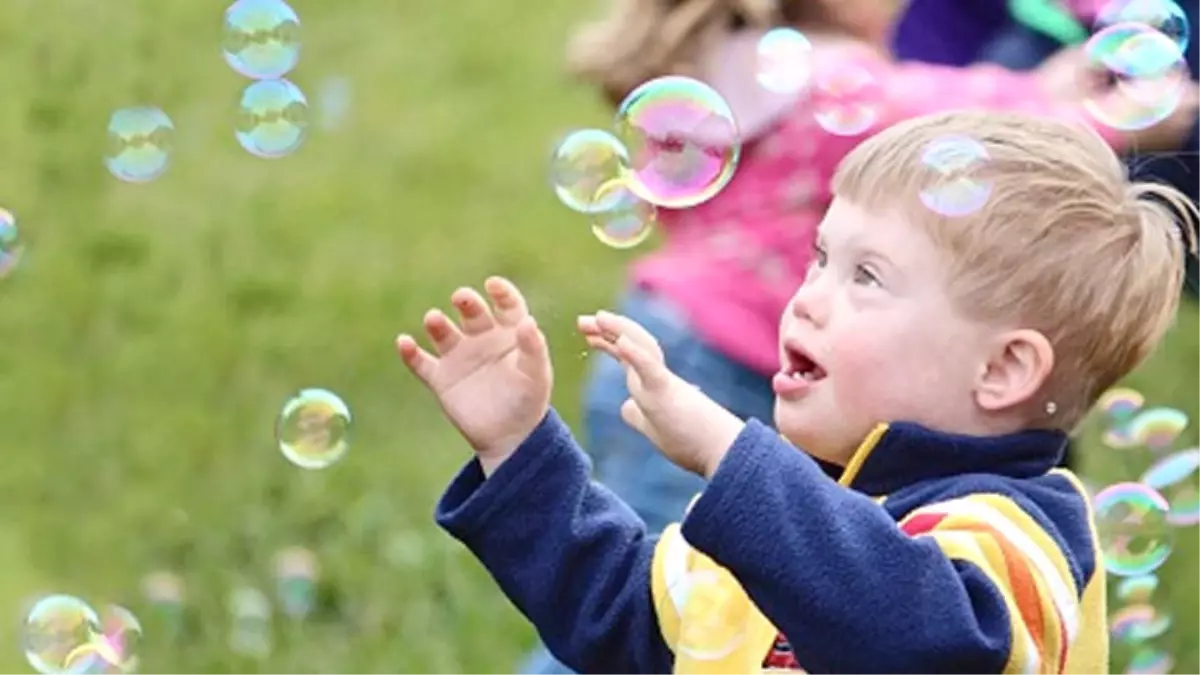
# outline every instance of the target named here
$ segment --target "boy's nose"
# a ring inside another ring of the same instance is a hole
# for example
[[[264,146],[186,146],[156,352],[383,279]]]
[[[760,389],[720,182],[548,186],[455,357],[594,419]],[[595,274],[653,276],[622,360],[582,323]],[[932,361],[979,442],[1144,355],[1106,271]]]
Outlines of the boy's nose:
[[[826,321],[828,312],[825,308],[828,304],[823,298],[824,293],[820,288],[820,283],[812,279],[802,284],[793,297],[790,303],[790,311],[794,318],[804,320],[818,326],[823,325]]]

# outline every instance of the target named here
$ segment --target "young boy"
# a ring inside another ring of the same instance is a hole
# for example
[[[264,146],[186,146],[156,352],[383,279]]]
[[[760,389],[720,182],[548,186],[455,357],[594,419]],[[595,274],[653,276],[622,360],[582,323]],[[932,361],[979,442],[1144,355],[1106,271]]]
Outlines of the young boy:
[[[1087,500],[1073,475],[1054,468],[1070,431],[1101,393],[1145,358],[1172,322],[1177,303],[1183,245],[1168,208],[1149,193],[1179,205],[1169,188],[1128,184],[1118,159],[1099,138],[1081,127],[1027,116],[958,112],[904,122],[864,142],[844,160],[833,182],[835,200],[820,227],[816,261],[782,319],[774,432],[757,421],[743,422],[666,369],[654,338],[630,320],[604,312],[578,320],[589,344],[616,357],[627,370],[631,394],[622,416],[677,463],[710,481],[681,522],[652,540],[632,511],[589,477],[589,462],[549,403],[553,377],[546,342],[515,286],[494,277],[485,283],[492,307],[470,288],[453,293],[461,328],[436,309],[423,322],[439,356],[425,352],[407,334],[396,339],[399,353],[476,452],[437,505],[438,522],[473,551],[561,661],[583,672],[752,672],[776,668],[829,672],[1107,672],[1105,581]],[[917,195],[939,177],[921,162],[925,147],[948,136],[975,139],[990,157],[970,178],[991,191],[986,206],[953,219],[930,212]]]

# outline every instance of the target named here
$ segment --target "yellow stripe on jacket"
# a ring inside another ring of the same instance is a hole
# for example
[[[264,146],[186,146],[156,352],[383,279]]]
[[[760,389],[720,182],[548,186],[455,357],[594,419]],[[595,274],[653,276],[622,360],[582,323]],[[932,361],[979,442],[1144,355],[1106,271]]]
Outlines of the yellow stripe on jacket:
[[[1102,566],[1097,567],[1083,594],[1079,593],[1064,554],[1047,532],[1028,514],[1007,497],[996,494],[979,494],[918,508],[900,521],[901,528],[912,536],[932,538],[950,559],[968,562],[982,570],[1005,599],[1013,638],[1005,673],[1101,672],[1107,669],[1107,631],[1104,607],[1104,576]]]

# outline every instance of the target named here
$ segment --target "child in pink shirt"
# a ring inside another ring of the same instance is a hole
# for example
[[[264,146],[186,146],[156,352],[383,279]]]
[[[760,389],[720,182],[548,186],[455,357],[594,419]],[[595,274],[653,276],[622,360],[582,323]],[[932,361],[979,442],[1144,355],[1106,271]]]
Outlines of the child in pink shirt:
[[[646,79],[669,72],[707,81],[729,101],[743,135],[743,154],[735,177],[714,199],[687,210],[659,210],[665,244],[632,265],[630,285],[618,310],[654,333],[665,352],[667,367],[739,416],[770,423],[774,398],[769,377],[778,370],[778,318],[803,278],[812,257],[816,226],[830,202],[829,180],[839,161],[864,138],[902,120],[941,110],[979,108],[1032,112],[1090,124],[1118,149],[1130,140],[1125,134],[1089,121],[1082,105],[1083,91],[1053,90],[1038,73],[1015,73],[991,64],[964,68],[893,62],[884,49],[889,27],[900,3],[883,0],[678,0],[617,0],[608,19],[585,30],[572,45],[571,68],[579,78],[598,85],[614,103]],[[594,458],[597,478],[636,510],[652,534],[679,517],[688,501],[704,487],[700,479],[673,466],[645,438],[622,423],[618,410],[628,396],[625,373],[615,361],[601,356],[593,360],[584,399],[585,443]],[[757,41],[766,30],[782,24],[799,28],[812,43],[810,87],[793,96],[774,95],[755,86]],[[818,84],[848,73],[867,74],[859,97],[840,111],[865,121],[852,134],[818,122],[816,112],[840,105]],[[523,666],[530,673],[569,673],[542,650]],[[1138,143],[1170,143],[1176,133],[1166,125],[1142,133]],[[779,645],[778,666],[787,662],[788,645]]]

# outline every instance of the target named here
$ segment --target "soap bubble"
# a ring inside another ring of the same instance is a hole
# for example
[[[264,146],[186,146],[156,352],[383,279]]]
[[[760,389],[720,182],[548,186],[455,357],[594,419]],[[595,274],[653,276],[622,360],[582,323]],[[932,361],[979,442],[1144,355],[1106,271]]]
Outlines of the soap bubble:
[[[349,431],[351,423],[351,414],[347,405],[335,394],[327,390],[318,388],[309,388],[301,391],[285,403],[279,415],[276,425],[276,435],[280,450],[287,459],[298,466],[309,469],[319,469],[328,467],[343,457],[349,448]]]
[[[1200,467],[1200,448],[1191,448],[1165,456],[1154,463],[1142,474],[1141,482],[1159,491],[1167,500],[1169,504],[1168,522],[1173,525],[1184,526],[1200,524],[1200,493],[1198,489],[1196,477]]]
[[[606,199],[596,199],[601,187],[610,182],[621,179],[629,165],[629,155],[621,141],[609,132],[596,129],[584,129],[570,133],[557,144],[552,155],[550,171],[551,179],[556,195],[565,206],[577,212],[587,214],[604,213],[619,205],[620,191],[608,190]]]
[[[133,183],[143,183],[151,181],[163,175],[169,166],[174,132],[174,126],[170,118],[159,108],[144,106],[119,109],[110,116],[107,132],[107,148],[104,163],[111,174],[121,180]]]
[[[1142,411],[1128,423],[1128,434],[1152,450],[1163,450],[1169,448],[1190,423],[1187,414],[1177,409],[1165,407],[1159,407]]]
[[[847,62],[831,67],[818,69],[810,96],[815,120],[820,127],[831,134],[850,137],[862,135],[878,123],[882,101],[882,90],[872,72],[861,64]]]
[[[1172,621],[1169,615],[1161,613],[1149,604],[1134,604],[1123,607],[1113,614],[1110,620],[1110,633],[1114,640],[1127,643],[1139,643],[1161,636],[1170,628]]]
[[[1093,36],[1083,49],[1090,70],[1106,73],[1115,80],[1112,88],[1103,88],[1083,100],[1084,108],[1095,120],[1114,129],[1134,131],[1152,127],[1171,115],[1184,95],[1189,78],[1186,64],[1182,62],[1177,46],[1166,35],[1140,24],[1118,24],[1104,29]]]
[[[1127,423],[1145,405],[1145,398],[1142,393],[1130,388],[1113,388],[1106,391],[1098,400],[1096,407],[1117,424]]]
[[[24,244],[19,231],[14,214],[7,210],[0,208],[0,278],[7,276],[18,264],[24,252]]]
[[[1132,675],[1164,675],[1173,671],[1174,660],[1168,653],[1157,647],[1151,646],[1146,646],[1137,650],[1131,657],[1125,673]]]
[[[627,185],[639,197],[658,206],[677,209],[694,206],[713,198],[732,179],[740,158],[741,149],[737,124],[728,103],[709,85],[687,77],[667,76],[646,82],[628,95],[618,108],[615,119],[616,135],[628,151],[631,163]]]
[[[1124,578],[1117,586],[1116,595],[1119,600],[1137,604],[1143,604],[1148,603],[1159,584],[1158,577],[1152,573]]]
[[[973,139],[963,136],[944,136],[933,141],[925,149],[922,155],[922,163],[928,171],[928,181],[921,188],[919,196],[923,204],[932,211],[940,215],[950,217],[962,217],[978,211],[987,201],[992,191],[992,182],[981,175],[986,172],[989,155],[983,145]]]
[[[591,215],[592,231],[596,238],[609,247],[620,249],[632,248],[642,243],[652,234],[657,218],[657,210],[654,205],[635,194],[624,180],[616,179],[601,185],[594,198],[596,202],[606,204],[606,209]]]
[[[238,0],[225,11],[222,49],[227,62],[236,72],[253,79],[277,79],[284,76],[295,67],[299,60],[300,46],[299,37],[300,25],[298,16],[289,5],[281,0]]]
[[[81,650],[92,643],[99,631],[100,618],[93,608],[77,596],[54,594],[40,599],[30,608],[24,623],[23,643],[26,660],[38,673],[53,674],[68,672],[70,665],[79,665]]]
[[[235,135],[240,145],[250,153],[263,158],[278,158],[294,152],[305,140],[308,124],[308,102],[302,91],[288,80],[260,80],[252,83],[242,92]]]
[[[757,46],[756,78],[760,86],[771,92],[784,95],[798,93],[807,87],[811,72],[812,45],[800,31],[786,27],[780,27],[767,31],[759,40]]]
[[[1158,492],[1143,484],[1126,482],[1111,485],[1096,495],[1094,502],[1097,525],[1105,566],[1110,573],[1119,576],[1140,576],[1154,571],[1165,562],[1173,548],[1173,532],[1166,519],[1169,507],[1166,501]]]
[[[1183,54],[1186,49],[1190,35],[1190,29],[1186,14],[1181,6],[1173,0],[1112,0],[1105,4],[1098,13],[1095,22],[1094,33],[1119,24],[1139,24],[1162,34],[1176,46],[1179,54]]]

